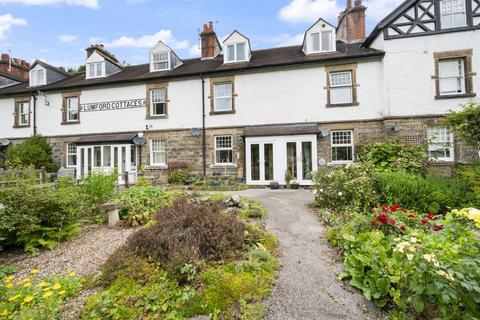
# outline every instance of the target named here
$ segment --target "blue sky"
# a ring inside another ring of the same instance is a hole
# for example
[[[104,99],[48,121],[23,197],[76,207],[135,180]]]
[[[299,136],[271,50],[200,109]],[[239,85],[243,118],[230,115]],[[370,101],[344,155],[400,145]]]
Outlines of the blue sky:
[[[102,43],[121,61],[126,61],[131,64],[147,63],[149,48],[159,40],[166,42],[183,58],[198,57],[198,31],[204,22],[211,20],[216,21],[216,32],[220,39],[237,29],[250,38],[254,49],[282,46],[300,43],[304,30],[321,16],[335,25],[338,13],[345,5],[345,0],[0,0],[0,52],[6,53],[10,49],[13,56],[31,61],[38,58],[57,66],[74,67],[84,63],[86,54],[84,50],[91,42]],[[368,31],[403,0],[363,0],[367,8],[367,27]]]

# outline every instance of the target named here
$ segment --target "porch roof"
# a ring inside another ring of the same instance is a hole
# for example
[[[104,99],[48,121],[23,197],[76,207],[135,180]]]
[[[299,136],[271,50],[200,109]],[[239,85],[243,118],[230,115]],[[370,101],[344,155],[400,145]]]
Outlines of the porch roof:
[[[291,135],[315,134],[319,133],[319,129],[318,125],[314,124],[301,124],[297,125],[286,125],[254,126],[245,128],[245,137],[271,136]]]
[[[78,139],[75,143],[78,144],[95,144],[118,143],[132,143],[132,139],[138,134],[128,133],[122,133],[120,134],[110,134],[98,135],[84,136]]]

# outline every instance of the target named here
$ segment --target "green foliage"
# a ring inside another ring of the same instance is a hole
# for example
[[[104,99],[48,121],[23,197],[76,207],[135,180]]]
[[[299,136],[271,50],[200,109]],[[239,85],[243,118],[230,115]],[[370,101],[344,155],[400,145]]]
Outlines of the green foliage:
[[[19,271],[19,268],[13,265],[6,265],[0,264],[0,280],[5,279],[6,277]]]
[[[314,175],[314,187],[316,194],[316,202],[319,207],[333,210],[339,212],[351,210],[364,210],[368,211],[372,206],[375,198],[372,175],[372,169],[369,165],[355,164],[344,167],[321,167]]]
[[[361,162],[373,165],[376,171],[381,172],[398,172],[398,171],[416,174],[421,173],[426,163],[428,158],[426,150],[424,146],[404,144],[397,142],[382,141],[384,142],[378,142],[368,143],[357,146],[357,154]]]
[[[58,164],[53,161],[52,156],[52,151],[51,147],[47,142],[45,138],[39,135],[31,137],[22,143],[17,145],[10,146],[7,150],[6,155],[6,167],[12,169],[26,169],[31,168],[40,169],[44,166],[48,172],[53,172],[57,171],[59,167]]]
[[[291,171],[292,170],[286,170],[284,178],[287,184],[291,183],[289,182],[293,180],[293,175]]]
[[[168,179],[168,183],[171,184],[184,184],[189,175],[187,171],[177,169],[179,170],[174,170],[169,174]]]
[[[116,172],[109,174],[99,173],[95,173],[91,174],[83,181],[82,190],[89,198],[91,203],[95,206],[108,202],[111,198],[115,189],[117,182],[117,173]]]
[[[381,173],[376,176],[376,183],[377,199],[378,203],[397,203],[409,208],[425,212],[444,213],[450,208],[458,208],[471,205],[475,200],[470,183],[460,179],[451,179],[436,177],[430,177],[424,178],[420,176],[398,172],[396,173]]]
[[[456,112],[452,111],[446,116],[445,120],[445,124],[449,126],[455,133],[469,144],[475,148],[480,152],[480,105],[473,102],[471,102],[464,106],[462,111]]]
[[[1,282],[0,287],[0,317],[3,319],[32,319],[37,320],[56,319],[60,318],[61,310],[62,305],[70,298],[76,295],[81,290],[81,278],[74,275],[61,275],[39,281],[35,281],[30,277],[20,281],[16,281],[14,276],[4,278],[0,277]]]
[[[266,217],[267,213],[267,212],[266,208],[262,206],[262,204],[258,201],[249,198],[243,197],[241,200],[239,213],[238,211],[237,215],[241,218],[244,219],[251,219],[249,218],[258,219],[262,219]]]
[[[235,179],[222,180],[216,179],[208,179],[206,180],[198,181],[188,186],[188,190],[201,191],[238,191],[245,190],[249,187],[244,183],[239,182]]]
[[[116,195],[116,198],[121,201],[122,205],[120,212],[121,219],[126,221],[128,225],[136,226],[144,224],[148,222],[151,216],[163,207],[171,204],[172,199],[165,191],[157,187],[151,186],[136,186],[123,190]]]
[[[455,168],[455,173],[456,177],[464,180],[471,184],[475,195],[476,201],[475,205],[480,207],[480,160],[469,165],[457,164]]]

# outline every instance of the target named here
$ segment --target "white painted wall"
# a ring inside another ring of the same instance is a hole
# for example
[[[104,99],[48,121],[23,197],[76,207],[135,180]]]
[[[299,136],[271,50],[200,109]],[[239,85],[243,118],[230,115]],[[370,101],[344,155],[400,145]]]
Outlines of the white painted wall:
[[[449,109],[458,110],[472,98],[466,98],[439,100],[435,100],[435,81],[430,77],[435,74],[434,67],[434,52],[440,52],[469,49],[473,49],[473,71],[479,74],[473,78],[474,86],[474,91],[478,95],[473,99],[480,102],[480,35],[477,31],[460,32],[390,40],[384,40],[381,33],[373,43],[372,47],[385,50],[386,54],[384,61],[384,72],[386,80],[386,95],[388,99],[385,110],[385,116],[405,116],[425,114],[441,115],[446,113]]]

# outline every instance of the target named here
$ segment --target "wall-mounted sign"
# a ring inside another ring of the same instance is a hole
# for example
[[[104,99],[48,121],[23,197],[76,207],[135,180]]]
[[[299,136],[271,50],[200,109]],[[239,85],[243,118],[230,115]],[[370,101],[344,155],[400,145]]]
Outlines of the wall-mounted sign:
[[[95,103],[80,104],[80,112],[108,111],[109,110],[131,109],[136,108],[144,108],[146,105],[146,99],[133,99],[129,100],[115,101]]]

